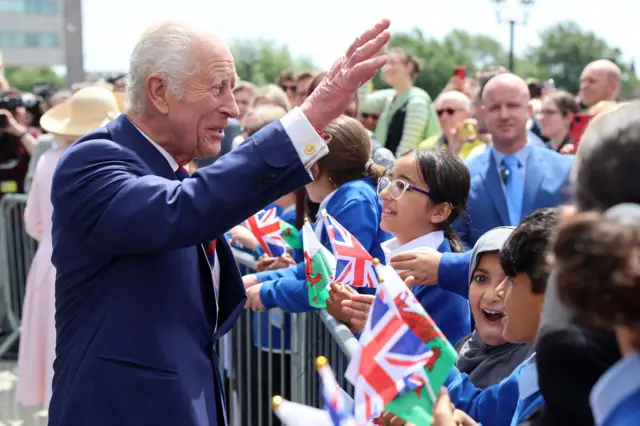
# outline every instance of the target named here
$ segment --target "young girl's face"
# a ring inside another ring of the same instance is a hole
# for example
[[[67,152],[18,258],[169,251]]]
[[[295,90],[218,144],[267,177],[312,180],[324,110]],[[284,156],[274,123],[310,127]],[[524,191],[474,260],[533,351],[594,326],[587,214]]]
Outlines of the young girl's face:
[[[499,346],[506,343],[502,336],[503,331],[504,303],[502,295],[499,295],[496,290],[499,284],[505,279],[505,275],[500,265],[499,256],[499,251],[482,253],[473,274],[469,289],[469,300],[471,309],[476,325],[478,332],[485,343],[491,346]]]
[[[433,210],[433,204],[428,196],[411,188],[411,186],[418,188],[429,193],[429,189],[425,184],[419,173],[415,155],[406,155],[396,161],[389,176],[390,184],[380,194],[383,209],[380,226],[385,231],[389,232],[404,244],[429,233],[435,228],[431,220],[431,210]]]

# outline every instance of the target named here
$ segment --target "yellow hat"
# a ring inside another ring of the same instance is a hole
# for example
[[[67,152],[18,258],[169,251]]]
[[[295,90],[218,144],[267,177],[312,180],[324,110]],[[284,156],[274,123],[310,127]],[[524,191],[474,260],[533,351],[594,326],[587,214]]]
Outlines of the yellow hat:
[[[118,116],[120,112],[117,101],[112,92],[103,87],[91,86],[79,89],[71,98],[48,110],[40,119],[40,125],[47,132],[70,139],[78,138],[99,128],[104,126]]]

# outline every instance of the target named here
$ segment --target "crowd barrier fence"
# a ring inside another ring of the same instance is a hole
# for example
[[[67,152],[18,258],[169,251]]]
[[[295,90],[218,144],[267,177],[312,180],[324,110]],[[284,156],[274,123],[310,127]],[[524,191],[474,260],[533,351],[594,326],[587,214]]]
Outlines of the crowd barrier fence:
[[[233,330],[218,342],[217,352],[226,389],[228,419],[231,426],[276,426],[280,424],[272,412],[271,397],[277,394],[293,401],[317,407],[322,405],[318,376],[315,370],[315,357],[322,355],[327,357],[342,387],[349,396],[354,389],[343,379],[348,361],[358,344],[357,339],[346,326],[338,322],[324,310],[298,314],[287,314],[278,308],[264,313],[243,312]],[[37,248],[37,243],[29,237],[24,228],[23,220],[27,197],[23,194],[7,194],[0,201],[0,318],[5,318],[0,324],[0,358],[17,343],[20,333],[20,321],[27,277],[32,259]],[[254,272],[257,261],[249,254],[234,249],[236,261],[243,274]],[[0,421],[12,420],[0,416]]]

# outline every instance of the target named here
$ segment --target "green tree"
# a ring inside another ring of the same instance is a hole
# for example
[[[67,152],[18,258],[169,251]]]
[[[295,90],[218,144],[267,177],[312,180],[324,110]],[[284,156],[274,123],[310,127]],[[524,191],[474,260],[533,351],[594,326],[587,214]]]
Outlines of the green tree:
[[[621,92],[623,96],[628,96],[637,91],[640,87],[638,79],[630,64],[623,59],[623,52],[617,47],[611,46],[602,38],[598,36],[592,31],[584,30],[574,22],[563,22],[549,27],[540,34],[540,41],[538,45],[531,48],[526,55],[530,62],[537,64],[545,77],[553,78],[557,86],[565,89],[573,93],[577,93],[579,89],[580,76],[583,69],[589,62],[599,59],[610,59],[620,67],[623,73]]]
[[[258,85],[274,83],[282,70],[291,69],[314,69],[312,62],[306,58],[294,58],[289,51],[287,47],[267,40],[258,39],[256,40],[237,40],[231,43],[231,50],[235,58],[236,71],[241,79],[246,80]]]
[[[65,79],[56,74],[51,68],[25,68],[7,67],[5,70],[5,75],[11,87],[18,90],[25,92],[31,91],[34,85],[44,83],[55,84],[59,87],[65,87]]]

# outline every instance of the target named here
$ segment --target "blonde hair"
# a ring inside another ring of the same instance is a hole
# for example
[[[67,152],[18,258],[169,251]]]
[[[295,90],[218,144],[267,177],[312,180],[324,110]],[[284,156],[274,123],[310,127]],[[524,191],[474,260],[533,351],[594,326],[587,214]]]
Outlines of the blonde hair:
[[[253,108],[248,112],[243,124],[245,128],[248,121],[247,118],[252,118],[257,122],[246,129],[250,135],[261,129],[263,127],[272,122],[280,119],[288,112],[283,108],[276,105],[260,105],[260,106]]]
[[[245,90],[249,91],[251,93],[252,97],[254,96],[257,88],[254,84],[248,81],[238,81],[233,89],[234,94],[240,91]]]
[[[271,103],[281,107],[286,111],[290,111],[292,107],[287,95],[280,87],[274,84],[269,84],[264,86],[259,87],[255,92],[254,102],[258,98],[263,98],[267,100]]]

